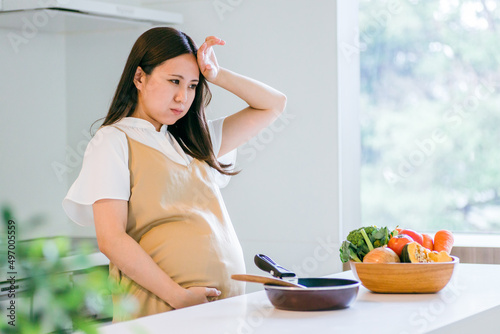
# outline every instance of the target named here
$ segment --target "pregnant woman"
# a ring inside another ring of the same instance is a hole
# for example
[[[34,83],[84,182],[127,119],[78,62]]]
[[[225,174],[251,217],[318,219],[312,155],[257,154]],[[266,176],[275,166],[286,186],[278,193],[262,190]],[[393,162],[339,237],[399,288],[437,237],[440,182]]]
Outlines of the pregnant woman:
[[[221,196],[218,181],[222,177],[236,174],[231,164],[221,162],[236,149],[274,121],[285,108],[286,96],[268,86],[219,66],[212,47],[226,44],[221,39],[211,36],[198,48],[189,36],[173,28],[160,27],[148,30],[138,38],[130,53],[108,113],[102,125],[88,145],[80,174],[63,201],[63,206],[70,219],[81,225],[94,224],[99,248],[110,259],[110,275],[136,303],[134,312],[124,312],[122,307],[123,295],[113,295],[114,322],[145,316],[241,294],[245,291],[242,283],[229,279],[232,274],[245,272],[242,250]],[[236,95],[247,103],[247,107],[226,117],[211,121],[206,120],[205,109],[211,97],[207,81]]]

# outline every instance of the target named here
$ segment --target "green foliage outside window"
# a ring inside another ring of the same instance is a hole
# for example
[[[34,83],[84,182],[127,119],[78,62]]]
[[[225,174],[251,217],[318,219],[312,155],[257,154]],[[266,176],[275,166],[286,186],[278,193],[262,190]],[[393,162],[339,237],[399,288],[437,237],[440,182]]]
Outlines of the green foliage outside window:
[[[377,1],[361,0],[359,41],[361,75],[362,211],[364,224],[376,224],[382,226],[401,226],[430,232],[445,228],[458,232],[500,232],[500,130],[500,67],[500,2],[488,0],[442,0],[436,1],[398,0]]]

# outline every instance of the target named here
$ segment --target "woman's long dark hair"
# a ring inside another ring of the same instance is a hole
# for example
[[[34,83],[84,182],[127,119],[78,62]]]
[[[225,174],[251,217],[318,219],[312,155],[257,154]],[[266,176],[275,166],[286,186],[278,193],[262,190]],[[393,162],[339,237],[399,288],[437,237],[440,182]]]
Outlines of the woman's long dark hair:
[[[165,27],[157,27],[144,32],[137,40],[131,50],[108,113],[104,120],[102,126],[114,124],[123,118],[131,116],[135,111],[138,100],[138,93],[133,81],[137,68],[140,67],[149,76],[155,67],[167,60],[185,54],[193,54],[196,58],[197,48],[193,40],[184,33],[173,28]],[[172,125],[168,125],[168,130],[178,142],[186,154],[188,154],[194,158],[204,161],[211,167],[226,175],[235,175],[237,172],[227,170],[232,166],[219,163],[216,158],[210,137],[205,112],[205,108],[211,100],[211,93],[206,80],[200,72],[199,83],[196,88],[195,98],[187,114]]]

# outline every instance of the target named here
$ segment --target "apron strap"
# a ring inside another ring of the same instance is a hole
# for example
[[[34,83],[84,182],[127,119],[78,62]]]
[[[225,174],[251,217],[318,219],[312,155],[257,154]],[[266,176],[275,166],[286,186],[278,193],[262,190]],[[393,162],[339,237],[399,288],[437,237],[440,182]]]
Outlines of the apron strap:
[[[114,125],[109,125],[114,128],[115,128],[123,133],[124,133],[128,140],[128,138],[129,138],[126,132],[119,127]]]

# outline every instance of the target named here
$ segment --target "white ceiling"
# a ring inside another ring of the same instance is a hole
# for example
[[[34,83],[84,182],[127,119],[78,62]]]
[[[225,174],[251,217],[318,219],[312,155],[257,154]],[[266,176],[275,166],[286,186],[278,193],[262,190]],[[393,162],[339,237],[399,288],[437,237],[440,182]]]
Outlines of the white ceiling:
[[[148,7],[152,6],[150,7],[160,6],[164,4],[173,3],[189,2],[206,1],[214,1],[212,0],[96,0],[94,1],[98,1],[114,3],[125,5],[141,6]]]
[[[161,4],[167,2],[180,2],[197,1],[201,1],[199,0],[138,0],[144,5],[156,4],[155,5]],[[204,0],[200,0],[202,1]]]

